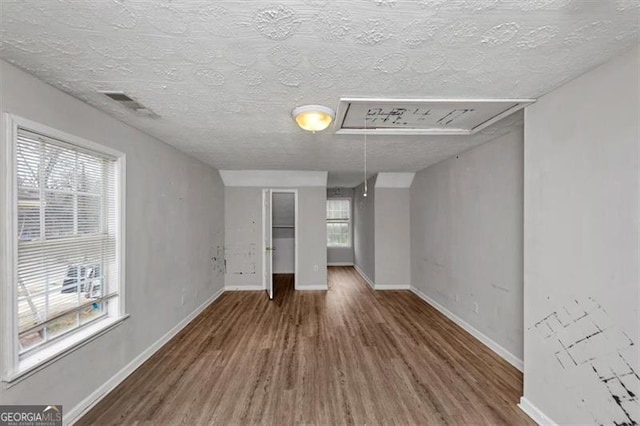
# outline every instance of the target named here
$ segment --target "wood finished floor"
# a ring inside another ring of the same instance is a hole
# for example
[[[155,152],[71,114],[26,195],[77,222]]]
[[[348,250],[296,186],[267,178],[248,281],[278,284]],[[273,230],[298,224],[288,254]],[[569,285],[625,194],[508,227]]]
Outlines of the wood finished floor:
[[[522,374],[410,291],[372,291],[352,267],[330,267],[329,272],[329,291],[294,291],[292,275],[276,275],[276,298],[270,302],[265,292],[226,292],[173,339],[108,395],[79,421],[79,425],[100,424],[269,424],[280,425],[297,423],[314,424],[536,424],[516,407],[522,388]]]

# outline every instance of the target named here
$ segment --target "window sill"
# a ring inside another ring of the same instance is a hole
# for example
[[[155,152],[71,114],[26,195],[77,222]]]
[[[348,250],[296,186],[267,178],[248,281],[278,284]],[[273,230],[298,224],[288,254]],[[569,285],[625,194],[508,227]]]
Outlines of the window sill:
[[[107,318],[81,330],[53,344],[26,357],[19,362],[18,371],[13,372],[3,377],[3,382],[8,383],[10,387],[23,380],[40,370],[71,353],[88,343],[103,335],[120,324],[130,316],[128,314],[117,318]]]

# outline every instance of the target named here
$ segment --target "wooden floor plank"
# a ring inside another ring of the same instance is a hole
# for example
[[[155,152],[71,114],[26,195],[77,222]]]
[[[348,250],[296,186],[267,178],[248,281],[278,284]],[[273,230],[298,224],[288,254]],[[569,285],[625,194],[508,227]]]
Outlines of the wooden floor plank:
[[[522,391],[522,374],[432,307],[409,291],[373,292],[352,267],[329,267],[329,291],[294,291],[292,275],[275,275],[276,298],[270,302],[265,292],[228,292],[223,295],[84,416],[77,424],[303,424],[536,424],[516,407]]]

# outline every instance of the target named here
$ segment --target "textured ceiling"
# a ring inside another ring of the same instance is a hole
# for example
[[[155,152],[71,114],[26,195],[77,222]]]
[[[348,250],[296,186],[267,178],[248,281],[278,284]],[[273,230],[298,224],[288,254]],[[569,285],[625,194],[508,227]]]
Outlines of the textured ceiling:
[[[481,98],[535,98],[617,54],[638,41],[640,0],[348,0],[247,1],[127,0],[1,0],[0,56],[78,98],[221,169],[274,169],[329,170],[331,185],[353,186],[361,182],[362,136],[336,135],[328,131],[312,134],[299,130],[290,116],[291,109],[301,104],[318,103],[335,108],[340,97]],[[399,136],[369,137],[369,171],[415,171],[522,125],[522,114],[516,114],[474,136],[448,137]],[[99,94],[97,90],[121,90],[157,113],[160,118],[141,117]]]

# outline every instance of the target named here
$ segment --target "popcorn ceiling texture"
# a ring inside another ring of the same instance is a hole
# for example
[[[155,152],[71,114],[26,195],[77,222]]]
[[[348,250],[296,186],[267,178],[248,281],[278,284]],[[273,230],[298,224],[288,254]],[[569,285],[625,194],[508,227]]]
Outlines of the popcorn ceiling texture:
[[[536,98],[637,43],[640,0],[357,0],[305,0],[273,2],[252,1],[136,0],[3,0],[0,4],[0,56],[64,91],[220,169],[272,169],[329,170],[331,186],[355,186],[361,182],[362,138],[325,132],[312,134],[300,131],[289,115],[297,105],[312,103],[336,107],[340,97],[478,98]],[[369,171],[415,171],[522,126],[522,114],[517,114],[472,137],[442,137],[401,136],[369,138]],[[97,90],[121,90],[158,114],[160,118],[141,117],[99,94]]]

